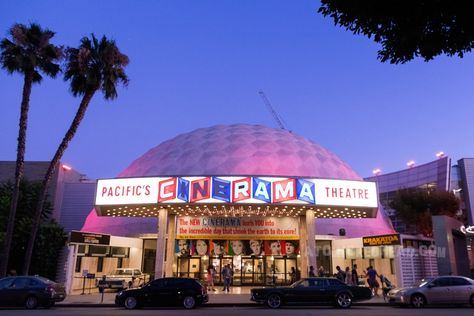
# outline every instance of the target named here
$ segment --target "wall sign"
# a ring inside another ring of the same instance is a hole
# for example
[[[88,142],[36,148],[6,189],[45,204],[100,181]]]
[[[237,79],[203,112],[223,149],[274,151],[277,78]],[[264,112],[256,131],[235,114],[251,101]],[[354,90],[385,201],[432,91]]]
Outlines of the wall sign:
[[[303,204],[316,205],[377,208],[377,192],[375,182],[323,179],[266,177],[224,177],[214,176],[212,177],[155,177],[106,179],[98,180],[95,205],[100,206],[123,205],[212,203],[249,204],[265,203],[270,204]]]
[[[177,218],[177,239],[257,239],[261,240],[270,239],[295,240],[300,240],[298,224],[300,219],[292,217],[281,217],[283,218],[273,217],[264,218],[258,217],[221,217],[217,216],[203,217],[196,217],[184,216]]]
[[[378,246],[400,245],[401,245],[401,243],[400,234],[388,234],[390,235],[385,235],[373,236],[363,237],[363,247]]]
[[[98,245],[109,245],[110,243],[110,235],[83,232],[73,231],[70,234],[70,242],[73,243],[91,244]]]
[[[464,226],[464,225],[460,227],[461,232],[467,235],[474,235],[474,226]]]

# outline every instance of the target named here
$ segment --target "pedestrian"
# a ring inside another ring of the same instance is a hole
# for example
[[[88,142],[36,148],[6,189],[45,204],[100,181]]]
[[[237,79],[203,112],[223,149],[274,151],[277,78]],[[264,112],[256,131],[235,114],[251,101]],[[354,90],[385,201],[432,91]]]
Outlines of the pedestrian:
[[[367,278],[369,286],[374,296],[378,296],[378,289],[380,285],[379,284],[377,280],[377,276],[378,278],[379,276],[376,270],[371,266],[369,266],[367,270]]]
[[[295,281],[296,283],[297,276],[295,267],[291,267],[291,270],[289,274],[290,274],[290,282],[292,285]]]
[[[345,282],[346,275],[344,271],[343,272],[341,268],[339,267],[341,266],[336,266],[337,273],[335,274],[337,275],[335,275],[338,280],[342,282]]]
[[[352,280],[353,285],[357,286],[359,285],[359,281],[358,279],[359,277],[357,271],[357,264],[355,264],[354,263],[353,268],[351,272]]]
[[[216,271],[213,265],[211,263],[208,267],[207,274],[207,279],[208,291],[216,291],[215,287],[214,286],[214,279]]]
[[[321,266],[320,267],[318,270],[318,275],[319,277],[323,277],[325,274],[324,268],[325,267]]]
[[[309,277],[313,277],[317,276],[315,274],[314,267],[312,266],[310,266],[309,271]]]
[[[223,291],[226,292],[224,291],[230,292],[230,285],[232,281],[233,272],[228,263],[223,269],[222,272],[222,274],[224,282],[224,286]]]
[[[390,280],[386,278],[383,274],[380,274],[379,276],[380,280],[380,284],[382,289],[382,293],[383,295],[384,301],[386,301],[388,293],[391,289],[395,288],[395,287]]]
[[[348,285],[351,286],[353,285],[352,281],[352,277],[351,272],[349,267],[348,265],[345,269],[345,278],[344,282]]]

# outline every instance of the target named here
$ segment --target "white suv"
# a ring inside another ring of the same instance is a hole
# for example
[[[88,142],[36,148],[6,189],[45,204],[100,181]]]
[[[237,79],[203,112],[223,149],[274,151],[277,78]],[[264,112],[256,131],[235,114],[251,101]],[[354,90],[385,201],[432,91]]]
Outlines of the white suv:
[[[105,280],[102,278],[96,280],[96,286],[101,289],[106,288],[122,289],[142,286],[144,284],[149,281],[150,276],[147,274],[143,274],[140,269],[130,268],[119,268],[114,270],[109,274],[105,275]]]

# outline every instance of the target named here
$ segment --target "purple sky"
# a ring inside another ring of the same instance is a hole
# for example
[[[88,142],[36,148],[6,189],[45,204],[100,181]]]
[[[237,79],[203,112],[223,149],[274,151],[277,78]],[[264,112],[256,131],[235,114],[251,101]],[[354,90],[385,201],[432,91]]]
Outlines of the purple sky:
[[[77,47],[80,38],[93,32],[116,40],[118,46],[131,60],[127,72],[131,80],[128,89],[119,89],[119,99],[106,102],[100,94],[94,98],[85,119],[63,158],[70,165],[90,178],[113,177],[149,149],[174,136],[197,128],[220,124],[247,123],[278,127],[257,93],[260,88],[264,91],[291,130],[331,150],[362,176],[370,176],[373,168],[378,167],[385,173],[405,168],[406,161],[413,159],[419,164],[433,160],[437,151],[442,150],[454,159],[474,156],[474,60],[472,54],[463,59],[442,57],[427,63],[418,60],[404,65],[381,64],[376,58],[378,46],[368,39],[350,34],[318,14],[319,1],[117,1],[4,1],[0,2],[0,30],[2,39],[12,24],[36,22],[56,32],[53,43]],[[26,160],[50,160],[77,108],[80,99],[69,94],[67,84],[60,80],[47,79],[41,84],[33,87],[26,153]],[[22,83],[22,77],[0,71],[0,160],[14,160],[16,156],[16,142]]]

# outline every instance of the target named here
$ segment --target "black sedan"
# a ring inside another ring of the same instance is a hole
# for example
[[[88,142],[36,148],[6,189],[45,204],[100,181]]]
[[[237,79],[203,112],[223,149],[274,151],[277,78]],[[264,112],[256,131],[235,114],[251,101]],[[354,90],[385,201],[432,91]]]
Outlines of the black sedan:
[[[64,300],[66,296],[65,289],[63,285],[42,277],[36,276],[17,276],[13,277],[7,277],[0,280],[0,306],[24,306],[28,309],[35,309],[40,305],[46,308],[53,306],[55,302],[59,302]]]
[[[355,286],[349,286],[335,278],[328,278],[321,277],[317,278],[308,278],[302,279],[286,287],[271,287],[255,288],[251,289],[251,300],[260,303],[266,303],[269,308],[278,308],[285,304],[294,304],[311,305],[315,304],[326,305],[334,305],[341,308],[350,308],[353,301],[367,300],[371,298],[372,294],[370,288]]]
[[[197,306],[208,302],[208,296],[206,287],[202,286],[196,279],[186,278],[161,278],[152,281],[140,288],[124,290],[118,293],[115,300],[116,305],[125,307],[127,309],[132,309],[139,308],[143,306],[182,306],[187,309],[191,309]]]

